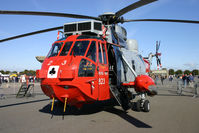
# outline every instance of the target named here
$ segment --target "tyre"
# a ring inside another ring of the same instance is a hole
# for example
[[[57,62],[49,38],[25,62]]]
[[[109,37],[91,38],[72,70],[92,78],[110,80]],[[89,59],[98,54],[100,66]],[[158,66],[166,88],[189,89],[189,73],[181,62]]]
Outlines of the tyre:
[[[139,112],[141,111],[141,100],[138,100],[136,103],[136,111]]]
[[[149,112],[150,110],[150,104],[148,100],[145,100],[144,104],[143,105],[143,111],[145,112]]]

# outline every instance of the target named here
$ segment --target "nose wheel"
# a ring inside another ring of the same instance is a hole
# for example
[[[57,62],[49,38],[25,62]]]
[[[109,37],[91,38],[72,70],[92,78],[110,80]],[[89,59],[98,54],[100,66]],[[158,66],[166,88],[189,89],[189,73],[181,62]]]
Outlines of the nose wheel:
[[[149,100],[145,100],[145,94],[141,94],[141,99],[134,103],[134,105],[132,109],[138,112],[142,111],[147,112],[151,111],[150,110],[150,104]]]

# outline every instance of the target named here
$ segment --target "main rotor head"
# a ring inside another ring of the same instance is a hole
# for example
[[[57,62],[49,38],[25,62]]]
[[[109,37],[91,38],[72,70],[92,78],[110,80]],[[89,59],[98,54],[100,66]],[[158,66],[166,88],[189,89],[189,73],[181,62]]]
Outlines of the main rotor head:
[[[99,16],[99,17],[103,24],[107,25],[119,23],[121,22],[122,24],[123,17],[118,17],[117,18],[116,13],[110,12],[105,12],[104,14],[100,15]]]

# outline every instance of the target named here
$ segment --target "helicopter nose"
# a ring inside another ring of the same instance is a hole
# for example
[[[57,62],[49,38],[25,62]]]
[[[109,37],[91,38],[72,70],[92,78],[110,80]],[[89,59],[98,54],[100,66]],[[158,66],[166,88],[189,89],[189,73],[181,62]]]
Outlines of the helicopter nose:
[[[157,87],[153,85],[152,85],[148,87],[149,91],[148,95],[151,96],[153,96],[158,94]]]
[[[60,69],[59,75],[59,79],[74,79],[75,73],[75,71],[73,70],[66,70],[62,69],[61,71]]]

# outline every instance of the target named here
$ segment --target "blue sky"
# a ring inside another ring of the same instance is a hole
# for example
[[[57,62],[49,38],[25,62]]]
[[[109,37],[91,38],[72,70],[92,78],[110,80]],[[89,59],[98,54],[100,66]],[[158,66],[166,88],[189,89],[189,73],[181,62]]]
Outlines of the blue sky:
[[[161,45],[160,50],[162,54],[161,58],[163,67],[178,69],[199,69],[199,24],[164,23],[152,22],[134,22],[132,23],[126,23],[122,25],[127,29],[128,38],[135,39],[138,41],[140,53],[144,56],[147,56],[151,52],[155,52],[155,44],[156,40],[161,40]],[[37,11],[57,12],[66,13],[70,13],[94,16],[97,16],[105,12],[116,12],[124,7],[138,0],[100,0],[96,1],[92,0],[34,0],[0,0],[0,10],[14,10]],[[25,69],[31,69],[35,70],[41,68],[41,64],[35,60],[35,56],[43,55],[47,55],[52,43],[56,40],[57,31],[45,33],[5,42],[0,43],[0,70],[14,70],[21,71]],[[161,0],[132,11],[124,15],[124,18],[129,19],[156,18],[179,19],[188,19],[199,20],[199,0]],[[59,26],[63,25],[65,23],[79,21],[80,19],[63,18],[55,17],[34,16],[4,15],[0,15],[0,39],[25,33],[47,28]],[[156,64],[154,59],[152,68],[156,68]]]

